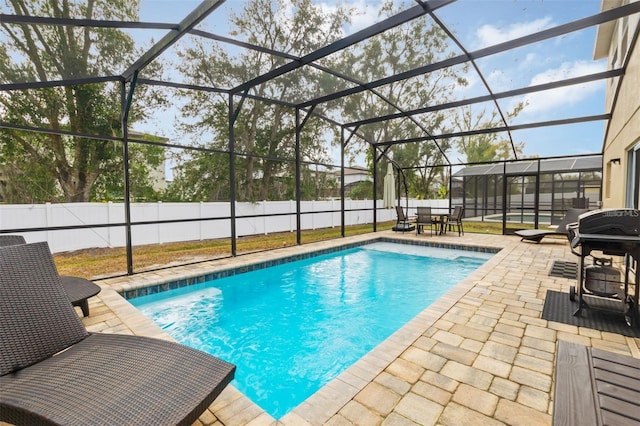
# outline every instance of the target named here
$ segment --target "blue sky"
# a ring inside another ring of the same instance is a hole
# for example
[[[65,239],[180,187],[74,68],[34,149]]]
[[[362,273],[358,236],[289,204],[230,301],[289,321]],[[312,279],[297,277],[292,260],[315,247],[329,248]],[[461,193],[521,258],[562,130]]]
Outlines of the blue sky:
[[[440,13],[441,19],[458,33],[468,50],[492,45],[598,13],[601,2],[589,0],[538,0],[532,1],[486,0],[466,0],[446,8]],[[592,60],[596,31],[595,27],[585,30],[515,50],[508,53],[479,60],[482,72],[495,92],[538,84],[606,70],[606,62]],[[605,82],[594,83],[532,94],[518,100],[528,103],[513,123],[528,123],[604,113]],[[526,142],[525,154],[537,154],[544,156],[597,152],[601,150],[604,131],[604,122],[566,126],[556,126],[545,129],[514,132],[514,140]],[[500,102],[505,111],[514,100]]]
[[[600,0],[459,0],[435,13],[456,35],[467,50],[471,51],[599,13]],[[606,62],[592,60],[596,28],[585,30],[477,61],[482,73],[494,92],[498,92],[606,70]],[[506,114],[517,102],[526,102],[525,108],[512,123],[530,123],[604,113],[605,82],[589,84],[533,94],[517,99],[500,100],[500,106]],[[604,122],[590,123],[513,132],[514,142],[525,142],[525,155],[552,156],[600,152],[605,126]],[[141,0],[141,21],[178,22],[200,3],[199,1]],[[355,8],[359,13],[352,18],[351,25],[343,29],[346,35],[376,22],[380,1],[358,0],[353,2],[343,1],[339,5]],[[228,35],[226,21],[229,11],[241,9],[244,5],[242,0],[228,0],[206,20],[203,29],[222,35]],[[467,75],[470,85],[459,90],[459,99],[486,94],[486,90],[475,72]],[[329,10],[336,7],[335,3],[325,1],[316,3]],[[416,4],[395,2],[409,7]]]

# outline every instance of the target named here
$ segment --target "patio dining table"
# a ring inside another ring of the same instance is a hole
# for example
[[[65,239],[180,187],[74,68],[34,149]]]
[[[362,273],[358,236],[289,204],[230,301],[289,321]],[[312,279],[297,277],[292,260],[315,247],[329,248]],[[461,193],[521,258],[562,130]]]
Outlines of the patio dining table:
[[[437,225],[436,234],[438,235],[442,235],[446,233],[447,224],[451,213],[439,213],[437,214],[432,214],[432,219],[436,219],[432,222]],[[415,223],[417,217],[417,209],[416,211],[416,215],[411,216],[411,220]]]

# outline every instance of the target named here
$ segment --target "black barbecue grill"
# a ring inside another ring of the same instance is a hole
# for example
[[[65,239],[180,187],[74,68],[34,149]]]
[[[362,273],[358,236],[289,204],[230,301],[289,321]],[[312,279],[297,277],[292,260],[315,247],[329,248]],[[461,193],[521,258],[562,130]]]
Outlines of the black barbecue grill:
[[[638,317],[638,298],[639,278],[635,268],[640,257],[640,211],[633,209],[612,209],[587,212],[579,216],[578,222],[568,226],[570,244],[573,252],[580,257],[580,264],[577,291],[579,306],[573,315],[579,315],[584,308],[599,309],[623,313],[627,323],[630,327]],[[615,267],[612,259],[604,256],[619,256],[623,258],[622,267]],[[570,297],[573,302],[576,297],[576,288],[572,286],[570,290]],[[585,267],[585,260],[588,256],[592,258],[592,264]],[[603,256],[594,256],[591,252],[600,252]],[[633,295],[630,294],[630,287],[634,288]],[[630,285],[631,274],[635,277]]]

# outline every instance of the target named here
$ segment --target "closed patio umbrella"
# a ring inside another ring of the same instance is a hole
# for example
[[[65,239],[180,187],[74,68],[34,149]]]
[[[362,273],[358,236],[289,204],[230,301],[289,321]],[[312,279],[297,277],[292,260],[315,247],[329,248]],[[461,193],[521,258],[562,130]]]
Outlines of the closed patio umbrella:
[[[383,208],[393,208],[395,204],[396,192],[396,188],[393,166],[391,163],[388,163],[388,169],[386,175],[384,179],[383,204]]]

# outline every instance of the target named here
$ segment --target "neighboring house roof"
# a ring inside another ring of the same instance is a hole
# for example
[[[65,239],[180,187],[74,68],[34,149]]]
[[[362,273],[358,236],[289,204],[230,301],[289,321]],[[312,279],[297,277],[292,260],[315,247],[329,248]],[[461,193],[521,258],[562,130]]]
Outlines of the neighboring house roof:
[[[482,175],[501,175],[504,173],[511,175],[528,174],[534,174],[538,172],[538,161],[540,164],[540,173],[551,173],[555,172],[559,173],[583,171],[597,171],[602,170],[602,155],[592,155],[594,156],[559,158],[553,159],[533,159],[529,161],[506,162],[506,166],[502,162],[483,165],[470,166],[454,173],[453,177],[475,176]]]
[[[370,171],[366,168],[358,166],[352,166],[350,167],[345,167],[344,171],[345,175],[360,174],[364,174],[368,175]]]

